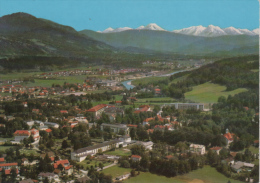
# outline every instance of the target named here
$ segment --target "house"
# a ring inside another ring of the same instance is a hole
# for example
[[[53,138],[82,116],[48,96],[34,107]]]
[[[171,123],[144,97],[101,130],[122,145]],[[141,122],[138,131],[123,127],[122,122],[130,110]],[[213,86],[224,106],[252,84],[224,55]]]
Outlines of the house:
[[[214,152],[215,152],[219,155],[220,150],[221,152],[222,147],[211,147],[213,148],[209,148]]]
[[[0,158],[0,164],[2,164],[6,162],[4,158]]]
[[[87,183],[91,180],[88,176],[84,176],[84,177],[79,178],[78,177],[77,182],[82,183]]]
[[[254,144],[252,144],[256,147],[259,147],[259,140],[254,140]]]
[[[231,166],[232,170],[236,172],[237,173],[241,172],[250,171],[254,168],[254,164],[250,163],[248,163],[244,162],[238,161],[236,162],[232,165]]]
[[[64,171],[67,175],[71,175],[73,172],[73,165],[70,165],[69,161],[67,159],[65,160],[60,160],[56,161],[53,165],[55,170],[56,169],[59,169],[59,165],[63,166],[62,167],[62,171]]]
[[[205,146],[204,145],[196,144],[191,144],[189,148],[190,152],[202,155],[206,154],[205,153]]]
[[[165,159],[169,160],[174,158],[174,156],[172,155],[167,155],[169,156],[165,156]]]
[[[108,107],[104,109],[104,112],[108,115],[115,115],[119,114],[120,115],[124,115],[124,110],[120,108],[116,107]]]
[[[48,156],[53,163],[55,159],[55,154],[52,152],[47,152],[47,153],[41,154],[40,156],[43,160],[47,154],[49,155]]]
[[[227,145],[228,145],[233,142],[235,135],[236,134],[232,133],[229,132],[223,135],[225,137]]]
[[[48,133],[52,132],[52,130],[48,128],[49,129],[44,130]]]
[[[149,121],[155,120],[156,119],[152,117],[150,118],[146,118],[143,122],[143,126],[147,125],[151,125],[149,123]]]
[[[39,113],[39,109],[32,109],[32,113],[34,113],[38,114]]]
[[[129,134],[129,127],[128,129],[127,125],[121,124],[112,124],[102,123],[101,125],[101,129],[103,132],[105,128],[110,128],[112,132],[117,133],[118,133],[123,130],[125,133],[125,134]]]
[[[63,114],[68,114],[68,111],[66,110],[60,110],[60,113]]]
[[[88,112],[93,113],[95,117],[100,116],[103,111],[107,108],[107,104],[100,104],[96,106],[95,106],[85,112]]]
[[[131,158],[133,161],[140,161],[141,160],[141,156],[137,155],[132,155]]]
[[[42,181],[46,179],[47,178],[49,182],[55,181],[53,182],[59,181],[59,176],[56,174],[49,172],[42,172],[38,174],[38,180]]]
[[[98,153],[100,151],[102,152],[107,151],[113,148],[118,148],[120,144],[123,144],[123,142],[119,140],[114,140],[110,141],[94,145],[95,146],[91,146],[79,149],[71,153],[71,159],[77,161],[81,162],[81,161],[85,160],[85,158],[89,155],[93,156],[94,155]]]
[[[120,137],[119,136],[119,140],[125,142],[131,142],[131,137],[129,135],[125,135]]]

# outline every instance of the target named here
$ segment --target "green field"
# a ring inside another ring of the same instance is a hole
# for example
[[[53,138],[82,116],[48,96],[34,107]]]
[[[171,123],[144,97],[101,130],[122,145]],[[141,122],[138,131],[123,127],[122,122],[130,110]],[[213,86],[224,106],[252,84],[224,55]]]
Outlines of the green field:
[[[155,183],[159,182],[164,183],[173,183],[171,182],[178,183],[227,183],[230,179],[231,183],[242,183],[241,181],[233,180],[226,177],[220,173],[218,172],[213,168],[209,166],[205,166],[204,168],[193,171],[187,174],[170,178],[164,177],[166,176],[161,176],[147,172],[145,173],[141,172],[138,176],[125,180],[124,182],[129,183],[140,183],[138,182],[147,183]]]
[[[169,77],[164,76],[166,77],[149,77],[138,79],[132,81],[131,84],[136,86],[140,84],[143,84],[141,85],[146,84],[147,84],[151,82],[159,81],[164,80]]]
[[[109,174],[112,175],[113,178],[115,178],[122,175],[129,173],[130,173],[131,169],[129,168],[123,168],[119,167],[116,165],[114,166],[113,166],[109,168],[103,170],[101,171],[105,174]]]
[[[239,88],[235,90],[231,91],[224,91],[226,90],[226,86],[222,86],[220,85],[207,82],[207,83],[202,84],[197,86],[194,86],[192,91],[185,93],[185,98],[195,102],[209,103],[213,103],[217,102],[219,97],[222,96],[228,97],[228,95],[232,95],[232,96],[239,93],[247,91],[247,89],[243,88]]]
[[[106,166],[112,163],[112,162],[101,161],[93,160],[92,161],[88,160],[85,160],[79,163],[78,164],[83,166],[85,170],[88,166],[90,169],[91,166],[95,167],[96,164],[98,168],[99,163],[103,163],[104,165],[105,166]],[[91,162],[89,164],[86,162]]]
[[[131,155],[131,151],[127,151],[122,149],[117,149],[114,151],[108,151],[103,153],[106,154],[111,155],[124,156],[130,156]]]
[[[21,154],[25,153],[24,154],[28,155],[32,154],[37,156],[38,155],[40,154],[34,149],[21,149],[20,152]]]
[[[0,151],[5,151],[7,149],[11,148],[15,148],[15,146],[0,146]]]

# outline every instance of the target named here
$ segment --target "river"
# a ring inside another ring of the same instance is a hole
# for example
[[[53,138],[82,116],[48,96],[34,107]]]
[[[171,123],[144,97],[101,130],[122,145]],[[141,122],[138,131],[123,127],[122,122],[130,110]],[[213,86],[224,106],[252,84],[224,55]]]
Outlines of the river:
[[[133,85],[131,85],[131,81],[134,81],[132,80],[129,80],[121,82],[125,87],[127,90],[133,89],[135,86]],[[156,77],[170,76],[180,72],[186,71],[188,70],[178,70],[180,71],[176,71],[168,74],[165,74],[157,76]]]

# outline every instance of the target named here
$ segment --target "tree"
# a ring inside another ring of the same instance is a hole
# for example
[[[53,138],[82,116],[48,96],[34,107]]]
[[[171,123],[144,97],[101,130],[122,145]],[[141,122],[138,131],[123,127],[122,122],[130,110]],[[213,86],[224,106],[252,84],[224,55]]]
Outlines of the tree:
[[[69,145],[67,141],[68,140],[63,140],[62,144],[62,148],[65,149],[69,147]]]
[[[138,155],[142,156],[145,152],[145,147],[143,145],[139,144],[136,144],[131,147],[131,151],[132,155]]]
[[[104,163],[99,163],[99,167],[102,171],[104,166],[103,164]]]
[[[134,169],[132,169],[131,172],[131,176],[134,177],[136,176],[136,173]]]

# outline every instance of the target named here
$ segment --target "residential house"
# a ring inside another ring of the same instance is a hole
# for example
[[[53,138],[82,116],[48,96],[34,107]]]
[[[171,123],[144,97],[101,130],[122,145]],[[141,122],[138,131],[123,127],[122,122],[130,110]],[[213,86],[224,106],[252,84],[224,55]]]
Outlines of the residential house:
[[[235,135],[236,134],[232,133],[229,132],[223,135],[225,137],[227,145],[228,145],[233,142]]]
[[[14,162],[15,163],[4,163],[0,164],[0,170],[1,172],[4,168],[5,172],[5,174],[8,174],[6,175],[10,174],[10,172],[12,168],[16,168],[18,172],[19,166],[18,168],[18,163]]]
[[[148,150],[152,150],[153,146],[153,142],[151,141],[145,142],[141,141],[137,141],[136,144],[138,144],[142,145]]]
[[[31,134],[32,136],[33,137],[35,141],[39,141],[40,138],[39,131],[35,129],[30,129],[32,130],[17,130],[14,132],[15,140],[11,142],[14,143],[21,143],[19,142],[26,138],[29,138]]]
[[[73,172],[73,165],[70,165],[69,161],[67,160],[60,160],[56,161],[53,165],[55,170],[56,169],[59,169],[59,165],[61,165],[63,167],[62,170],[63,171],[68,175],[71,175]]]
[[[133,161],[140,161],[141,160],[141,156],[137,155],[132,155],[131,158]]]
[[[219,156],[219,153],[222,148],[223,147],[211,147],[213,148],[209,148],[214,152],[216,152]]]
[[[51,122],[45,122],[43,123],[49,127],[58,128],[59,128],[59,124]]]

